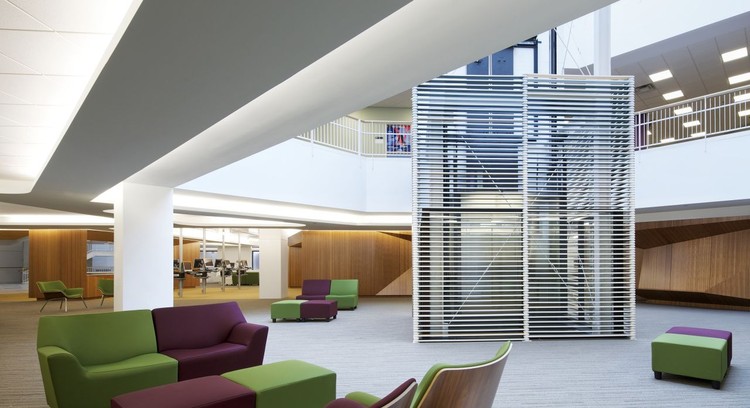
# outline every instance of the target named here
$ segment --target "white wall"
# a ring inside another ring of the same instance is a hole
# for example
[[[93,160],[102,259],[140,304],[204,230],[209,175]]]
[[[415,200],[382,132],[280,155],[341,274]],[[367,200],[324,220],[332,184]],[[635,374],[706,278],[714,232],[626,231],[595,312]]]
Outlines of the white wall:
[[[411,162],[409,158],[364,158],[354,154],[316,145],[297,139],[293,139],[254,155],[182,185],[178,188],[206,192],[359,211],[382,212],[411,212]]]
[[[24,245],[26,241],[19,239],[17,240],[0,240],[0,283],[22,283],[22,278],[21,271],[24,265]]]
[[[750,172],[750,160],[747,155],[750,150],[750,130],[728,135],[658,147],[636,152],[635,157],[635,204],[636,209],[681,205],[685,205],[750,199],[750,183],[746,180]]]

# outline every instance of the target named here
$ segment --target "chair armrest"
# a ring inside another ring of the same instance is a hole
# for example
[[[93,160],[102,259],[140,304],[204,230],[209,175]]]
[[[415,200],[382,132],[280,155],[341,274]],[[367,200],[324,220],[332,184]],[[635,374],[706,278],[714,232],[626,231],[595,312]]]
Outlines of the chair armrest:
[[[265,346],[268,334],[268,328],[267,326],[250,323],[240,323],[235,325],[228,337],[227,341],[232,343],[244,345],[250,347]]]
[[[57,346],[44,346],[37,349],[38,356],[44,384],[45,388],[52,387],[52,378],[62,379],[60,378],[71,379],[74,377],[82,377],[84,369],[75,355]],[[77,376],[70,376],[77,373]]]
[[[327,404],[324,408],[368,408],[368,407],[358,402],[349,399],[343,398],[339,398]]]
[[[365,407],[369,407],[377,402],[381,400],[381,398],[365,392],[353,392],[346,395],[345,398],[349,400],[352,400],[361,404],[365,406]]]

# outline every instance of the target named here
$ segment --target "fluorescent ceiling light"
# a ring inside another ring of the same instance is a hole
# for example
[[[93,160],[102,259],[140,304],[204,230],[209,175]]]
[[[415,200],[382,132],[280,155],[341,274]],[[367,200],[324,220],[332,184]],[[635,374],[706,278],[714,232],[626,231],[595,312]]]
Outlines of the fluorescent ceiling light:
[[[706,132],[704,131],[700,131],[702,132],[698,132],[691,134],[691,137],[702,137],[706,136]]]
[[[698,120],[692,120],[694,121],[690,121],[683,123],[683,126],[686,128],[698,126],[702,123]]]
[[[693,111],[692,107],[688,106],[685,107],[674,109],[674,114],[677,115],[682,115],[687,114],[693,112]]]
[[[740,102],[750,100],[750,92],[748,93],[746,93],[734,96],[734,101],[736,102]]]
[[[683,92],[681,90],[677,90],[677,91],[670,92],[665,94],[663,94],[664,99],[666,100],[670,100],[679,98],[684,96]]]
[[[746,46],[742,48],[722,53],[722,59],[724,63],[748,56],[748,51]]]
[[[738,116],[742,117],[750,115],[750,110],[745,110],[738,112]]]
[[[739,74],[739,75],[732,76],[728,78],[729,84],[735,84],[748,81],[750,80],[750,72],[746,72],[748,73]]]
[[[662,71],[652,74],[648,75],[653,82],[657,82],[665,79],[672,78],[673,75],[669,69]]]

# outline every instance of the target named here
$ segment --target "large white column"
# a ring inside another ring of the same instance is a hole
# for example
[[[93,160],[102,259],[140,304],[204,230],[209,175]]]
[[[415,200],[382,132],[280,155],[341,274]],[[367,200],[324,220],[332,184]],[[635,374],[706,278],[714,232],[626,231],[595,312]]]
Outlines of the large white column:
[[[599,76],[611,76],[611,19],[610,6],[597,10],[594,14],[594,64],[593,62],[594,75]]]
[[[122,183],[118,188],[118,193],[114,203],[115,219],[115,235],[114,271],[115,285],[114,310],[151,309],[161,307],[173,306],[173,285],[172,268],[173,246],[173,190],[169,188],[128,183]]]
[[[288,235],[284,230],[274,229],[260,229],[259,233],[261,261],[260,270],[260,282],[259,297],[262,299],[277,299],[286,298],[288,293]]]

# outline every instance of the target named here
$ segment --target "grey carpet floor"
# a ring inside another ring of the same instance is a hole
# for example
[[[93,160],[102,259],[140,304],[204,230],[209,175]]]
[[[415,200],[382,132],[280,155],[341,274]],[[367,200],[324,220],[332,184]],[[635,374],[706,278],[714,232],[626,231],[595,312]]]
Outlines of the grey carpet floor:
[[[744,312],[638,304],[637,309],[637,340],[551,340],[514,343],[493,407],[750,407],[750,313]],[[385,395],[407,378],[414,377],[419,381],[428,368],[436,362],[464,363],[485,360],[493,355],[500,343],[418,344],[412,343],[411,300],[407,298],[362,298],[357,311],[341,311],[338,318],[330,322],[270,322],[268,300],[238,300],[248,320],[270,326],[265,362],[300,359],[329,368],[337,373],[337,392],[339,396],[355,390]],[[666,375],[663,381],[655,380],[650,367],[650,340],[675,325],[693,326],[731,330],[734,336],[734,359],[721,390],[711,389],[710,382]],[[35,351],[35,336],[40,304],[36,302],[2,302],[0,308],[0,407],[46,407]],[[176,306],[220,301],[177,299]],[[111,310],[105,307],[82,312],[74,302],[69,313],[87,313]],[[54,309],[43,314],[61,313]]]

